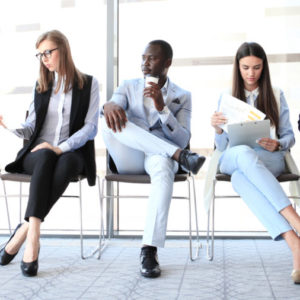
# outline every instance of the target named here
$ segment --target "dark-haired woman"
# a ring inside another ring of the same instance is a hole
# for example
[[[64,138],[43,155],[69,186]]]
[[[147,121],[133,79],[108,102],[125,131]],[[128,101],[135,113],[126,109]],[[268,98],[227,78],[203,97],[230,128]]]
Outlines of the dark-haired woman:
[[[276,178],[285,168],[285,152],[294,145],[294,136],[289,117],[289,110],[283,92],[278,89],[272,89],[267,58],[264,49],[257,43],[244,43],[239,48],[236,55],[234,65],[233,85],[231,95],[257,108],[266,114],[266,118],[270,120],[271,126],[270,138],[263,138],[258,141],[258,146],[254,148],[243,145],[228,148],[228,134],[221,129],[220,125],[225,124],[228,119],[220,112],[214,113],[211,119],[211,124],[215,129],[215,144],[217,149],[223,152],[219,161],[219,168],[221,172],[231,175],[232,186],[266,228],[274,240],[285,239],[293,254],[293,268],[292,277],[295,283],[300,283],[300,240],[298,236],[300,232],[300,218],[292,206]]]
[[[7,265],[15,256],[26,239],[26,245],[21,265],[23,276],[36,276],[38,269],[40,226],[55,203],[66,189],[71,179],[80,174],[86,174],[89,185],[94,185],[96,173],[94,151],[94,138],[97,132],[98,121],[99,93],[98,83],[96,79],[78,71],[74,64],[67,38],[60,31],[54,30],[42,34],[36,42],[37,56],[40,62],[40,74],[34,90],[33,101],[29,109],[29,115],[23,128],[12,131],[18,136],[29,140],[28,144],[20,150],[15,161],[5,167],[8,172],[21,172],[32,175],[29,196],[24,223],[18,225],[10,239],[0,251],[0,265]],[[0,117],[0,125],[6,127],[1,116]]]

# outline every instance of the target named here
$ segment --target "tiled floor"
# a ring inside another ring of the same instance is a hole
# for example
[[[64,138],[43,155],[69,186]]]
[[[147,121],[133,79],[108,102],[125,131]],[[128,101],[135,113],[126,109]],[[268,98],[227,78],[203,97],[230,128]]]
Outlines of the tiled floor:
[[[93,258],[84,261],[79,258],[79,241],[75,239],[59,239],[43,238],[41,242],[40,265],[38,276],[34,278],[24,278],[20,272],[21,251],[11,264],[0,268],[0,300],[45,299],[53,300],[78,299],[194,299],[300,299],[300,285],[294,285],[290,277],[292,266],[291,255],[284,242],[274,242],[270,240],[216,240],[215,258],[211,263],[205,259],[205,250],[202,249],[200,261],[190,262],[188,254],[188,242],[184,240],[167,240],[165,249],[159,249],[159,257],[162,270],[162,277],[155,279],[142,278],[139,274],[139,253],[140,239],[115,239],[110,241],[100,261]],[[93,240],[88,240],[88,246],[92,246]],[[6,240],[1,236],[0,243]]]

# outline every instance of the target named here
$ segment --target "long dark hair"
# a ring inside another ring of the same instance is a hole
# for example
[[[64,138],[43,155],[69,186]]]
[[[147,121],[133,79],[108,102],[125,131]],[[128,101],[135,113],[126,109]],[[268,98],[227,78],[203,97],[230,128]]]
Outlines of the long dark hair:
[[[36,44],[36,49],[45,40],[49,40],[56,44],[60,55],[59,61],[58,80],[57,86],[55,92],[58,92],[62,83],[64,76],[65,77],[64,93],[68,92],[74,85],[76,83],[80,90],[82,89],[84,84],[85,79],[84,75],[76,68],[72,58],[69,42],[64,34],[57,30],[53,30],[44,33],[38,37]],[[44,92],[48,90],[50,85],[54,80],[54,72],[49,71],[44,65],[41,60],[40,65],[40,69],[37,89],[39,93],[40,92]]]
[[[272,125],[274,125],[277,132],[279,124],[279,113],[277,103],[273,91],[271,83],[268,62],[266,54],[263,48],[259,44],[252,42],[245,42],[238,49],[236,54],[234,63],[233,80],[232,95],[237,98],[243,101],[247,101],[246,100],[244,89],[244,82],[241,75],[239,66],[239,62],[243,57],[250,56],[254,56],[262,59],[263,63],[263,67],[261,75],[258,81],[259,93],[257,100],[257,108],[266,114]]]

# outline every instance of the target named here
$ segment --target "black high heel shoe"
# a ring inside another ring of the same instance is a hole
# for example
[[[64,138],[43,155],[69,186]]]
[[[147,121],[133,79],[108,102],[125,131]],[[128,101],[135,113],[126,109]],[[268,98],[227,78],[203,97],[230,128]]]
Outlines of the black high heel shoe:
[[[39,266],[38,261],[38,257],[35,261],[31,262],[24,262],[23,259],[22,259],[20,267],[21,267],[22,274],[27,277],[32,277],[37,275],[38,267]],[[39,246],[38,255],[39,257],[40,248]]]
[[[5,265],[9,264],[17,254],[18,252],[12,255],[6,252],[5,248],[6,246],[11,240],[14,236],[17,231],[22,225],[24,223],[20,223],[15,229],[13,233],[6,244],[4,246],[0,251],[0,265],[4,266]]]
[[[27,263],[22,260],[21,263],[21,270],[23,275],[27,277],[37,276],[38,266],[38,259],[32,262]]]

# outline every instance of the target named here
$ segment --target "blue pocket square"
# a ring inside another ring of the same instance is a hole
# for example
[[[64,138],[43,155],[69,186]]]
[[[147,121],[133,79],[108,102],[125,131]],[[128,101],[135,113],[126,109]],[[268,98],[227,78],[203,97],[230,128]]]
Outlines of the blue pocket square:
[[[172,99],[172,103],[180,104],[180,100],[177,98],[173,100]]]

